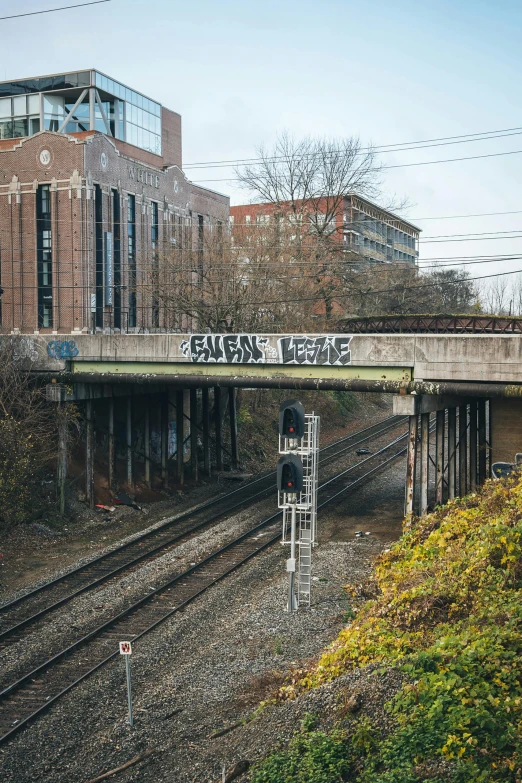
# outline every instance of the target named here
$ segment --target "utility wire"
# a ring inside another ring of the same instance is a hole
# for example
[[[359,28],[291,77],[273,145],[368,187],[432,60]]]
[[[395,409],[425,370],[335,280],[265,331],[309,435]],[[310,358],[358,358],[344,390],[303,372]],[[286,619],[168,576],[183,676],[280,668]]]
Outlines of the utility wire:
[[[489,158],[494,158],[504,156],[521,154],[522,150],[514,150],[505,152],[485,154],[481,155],[461,157],[457,158],[436,160],[437,161],[420,161],[413,163],[407,163],[381,166],[379,170],[385,170],[410,167],[425,166],[445,163],[484,159]],[[238,177],[231,177],[227,178],[222,178],[199,180],[195,180],[192,184],[199,184],[211,182],[232,182],[236,181],[240,182],[244,181]],[[269,179],[266,177],[259,177],[259,179]]]
[[[401,147],[408,147],[411,145],[426,145],[431,144],[436,147],[438,142],[453,142],[453,140],[467,140],[472,141],[480,136],[485,138],[476,140],[484,140],[510,134],[516,135],[522,131],[521,127],[509,128],[461,135],[398,143],[394,143],[368,147],[362,147],[359,152],[380,151],[402,151],[388,148]],[[209,167],[225,165],[255,164],[261,162],[273,162],[279,160],[287,160],[294,157],[286,155],[280,155],[278,156],[272,156],[242,159],[217,160],[211,161],[190,163],[186,164],[184,168]],[[308,153],[302,156],[296,156],[295,160],[320,154],[316,153]]]
[[[80,7],[89,6],[106,2],[110,2],[112,0],[91,0],[90,2],[86,2],[68,6],[48,9],[38,11],[16,14],[8,16],[0,17],[0,21],[2,20],[6,20],[15,18],[31,16],[60,11],[67,10]]]

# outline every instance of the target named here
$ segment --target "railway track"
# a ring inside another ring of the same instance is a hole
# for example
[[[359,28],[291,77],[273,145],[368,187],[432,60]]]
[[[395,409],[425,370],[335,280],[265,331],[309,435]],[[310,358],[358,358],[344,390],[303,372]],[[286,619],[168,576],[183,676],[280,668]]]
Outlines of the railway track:
[[[20,640],[51,612],[63,606],[74,598],[138,567],[146,561],[159,556],[235,511],[262,499],[275,492],[274,472],[270,472],[224,495],[207,502],[198,508],[190,510],[176,517],[167,519],[163,524],[138,536],[131,541],[121,545],[107,553],[103,554],[59,577],[41,585],[0,608],[0,650]],[[323,448],[320,454],[320,465],[324,466],[357,446],[378,437],[401,424],[406,417],[391,416],[372,426],[365,428]]]
[[[117,642],[123,638],[135,642],[252,558],[280,539],[281,533],[280,526],[281,512],[272,515],[201,560],[192,567],[168,580],[121,612],[19,678],[0,691],[0,743],[5,742],[51,707],[56,701],[89,676],[118,655]],[[320,508],[334,502],[340,497],[352,491],[406,453],[406,432],[365,459],[333,476],[320,486]]]

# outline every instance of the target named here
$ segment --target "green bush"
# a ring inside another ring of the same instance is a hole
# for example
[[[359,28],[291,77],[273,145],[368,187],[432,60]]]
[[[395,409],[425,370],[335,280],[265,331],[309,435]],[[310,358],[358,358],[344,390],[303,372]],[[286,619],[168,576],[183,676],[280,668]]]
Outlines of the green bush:
[[[254,769],[251,779],[252,783],[337,783],[350,780],[348,776],[350,770],[349,747],[343,732],[333,732],[329,734],[319,731],[314,731],[309,733],[298,734],[291,742],[287,751],[273,754],[263,763]]]

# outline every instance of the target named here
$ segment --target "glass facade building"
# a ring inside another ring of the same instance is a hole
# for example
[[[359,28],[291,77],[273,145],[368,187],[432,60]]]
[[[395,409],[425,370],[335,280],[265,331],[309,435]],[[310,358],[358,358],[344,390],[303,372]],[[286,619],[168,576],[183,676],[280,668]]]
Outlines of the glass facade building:
[[[95,70],[83,71],[0,83],[0,139],[26,137],[44,129],[64,133],[97,130],[158,155],[162,155],[161,132],[161,105],[156,102]]]

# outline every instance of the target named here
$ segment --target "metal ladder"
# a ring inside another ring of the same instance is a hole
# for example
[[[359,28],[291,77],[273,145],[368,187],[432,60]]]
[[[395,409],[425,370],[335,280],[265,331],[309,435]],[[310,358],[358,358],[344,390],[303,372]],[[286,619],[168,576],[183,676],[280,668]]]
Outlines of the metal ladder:
[[[298,604],[310,604],[311,588],[311,568],[312,546],[312,532],[309,525],[309,520],[304,520],[300,525],[298,547],[299,566],[298,571],[298,582],[297,586],[298,592]]]

